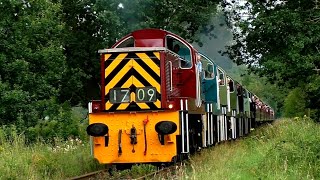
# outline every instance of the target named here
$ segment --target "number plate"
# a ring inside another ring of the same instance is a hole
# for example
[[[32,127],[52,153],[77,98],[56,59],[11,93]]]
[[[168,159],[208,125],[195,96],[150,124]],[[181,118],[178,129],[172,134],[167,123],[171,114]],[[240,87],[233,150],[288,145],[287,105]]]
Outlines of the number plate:
[[[110,94],[109,98],[111,103],[129,103],[130,101],[130,89],[128,88],[123,89],[119,88],[112,88],[114,89],[110,89],[109,94]]]
[[[157,95],[156,91],[157,92],[156,88],[152,87],[146,87],[142,88],[136,88],[136,102],[155,102],[157,99]]]

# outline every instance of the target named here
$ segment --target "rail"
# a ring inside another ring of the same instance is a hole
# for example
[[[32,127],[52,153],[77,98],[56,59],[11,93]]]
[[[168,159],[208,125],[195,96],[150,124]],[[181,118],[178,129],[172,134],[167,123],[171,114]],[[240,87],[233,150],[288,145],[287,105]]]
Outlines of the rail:
[[[185,164],[185,161],[183,161],[178,163],[167,167],[159,169],[153,172],[143,175],[139,177],[133,177],[131,178],[127,176],[129,175],[119,176],[114,176],[110,175],[110,170],[109,168],[102,170],[97,171],[89,173],[83,175],[70,178],[67,179],[70,180],[84,180],[103,179],[115,180],[118,179],[132,179],[139,180],[150,179],[156,176],[159,176],[169,178],[178,170]]]

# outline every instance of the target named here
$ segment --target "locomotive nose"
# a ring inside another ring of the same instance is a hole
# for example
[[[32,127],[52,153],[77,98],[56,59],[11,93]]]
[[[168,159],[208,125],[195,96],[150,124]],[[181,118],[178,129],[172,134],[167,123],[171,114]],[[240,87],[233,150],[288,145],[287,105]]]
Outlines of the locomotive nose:
[[[174,133],[177,129],[177,125],[173,122],[169,121],[160,121],[162,122],[158,122],[155,126],[155,129],[157,133],[162,135],[166,135]]]
[[[103,136],[107,134],[108,132],[108,126],[102,123],[94,123],[90,125],[89,125],[86,130],[88,135],[96,137],[101,136]]]

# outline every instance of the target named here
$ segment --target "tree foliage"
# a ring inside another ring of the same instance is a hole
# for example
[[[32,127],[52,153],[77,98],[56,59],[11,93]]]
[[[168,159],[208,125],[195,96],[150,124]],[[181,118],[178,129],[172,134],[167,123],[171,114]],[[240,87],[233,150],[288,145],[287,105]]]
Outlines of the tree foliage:
[[[246,64],[252,71],[257,73],[262,76],[266,76],[269,82],[274,83],[282,87],[291,89],[299,87],[307,90],[308,98],[311,102],[308,106],[314,108],[319,108],[320,91],[319,76],[315,70],[320,68],[320,13],[319,8],[315,1],[304,0],[296,1],[280,1],[274,0],[266,1],[250,0],[244,5],[238,5],[239,10],[229,11],[230,24],[236,24],[237,28],[235,28],[234,33],[235,43],[229,48],[228,53],[233,60],[239,64]],[[231,4],[226,3],[225,5],[230,7]]]
[[[297,88],[291,91],[286,98],[284,104],[284,115],[287,117],[302,117],[302,116],[307,114],[306,111],[306,94],[303,89]]]
[[[199,32],[209,34],[213,30],[212,26],[207,27],[208,22],[215,13],[217,8],[217,4],[221,1],[219,0],[214,0],[210,1],[204,0],[183,0],[179,1],[169,0],[139,0],[135,1],[127,0],[122,0],[123,8],[119,8],[119,13],[122,22],[124,22],[123,27],[128,30],[128,32],[139,29],[144,28],[158,28],[167,30],[178,34],[182,37],[186,39],[191,42],[200,40],[198,38]]]
[[[99,97],[99,87],[100,75],[98,50],[110,46],[115,42],[116,38],[119,38],[123,31],[121,31],[121,25],[117,11],[118,2],[114,0],[99,1],[93,0],[67,0],[65,1],[61,1],[62,17],[61,19],[65,25],[63,41],[64,43],[64,53],[66,57],[68,69],[63,80],[63,91],[59,98],[61,102],[68,101],[73,105],[81,104],[84,105],[91,99]]]
[[[36,110],[39,102],[58,96],[61,90],[61,81],[66,71],[66,62],[63,54],[61,38],[64,25],[60,22],[60,9],[59,5],[46,0],[31,1],[5,0],[0,3],[0,37],[0,105],[1,103],[0,113],[1,123],[15,122],[19,119],[29,126],[33,124],[35,120],[43,117],[43,109]]]

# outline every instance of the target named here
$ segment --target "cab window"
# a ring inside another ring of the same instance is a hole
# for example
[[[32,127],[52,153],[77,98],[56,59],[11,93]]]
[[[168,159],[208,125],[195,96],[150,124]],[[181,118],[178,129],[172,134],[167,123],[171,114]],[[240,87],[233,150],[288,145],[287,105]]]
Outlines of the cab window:
[[[227,82],[229,87],[230,93],[234,92],[234,81],[229,77],[227,77]]]
[[[222,70],[218,68],[219,78],[219,82],[220,86],[224,86],[225,84],[225,79],[224,74]]]
[[[200,61],[201,59],[203,77],[206,79],[213,79],[215,77],[214,70],[214,66],[212,62],[202,55],[200,55],[201,57]]]
[[[191,51],[188,47],[187,45],[186,45],[181,41],[171,36],[167,36],[166,39],[166,47],[170,50],[178,55],[179,55],[179,63],[181,68],[188,68],[188,69],[192,67],[191,55]]]
[[[121,43],[116,46],[116,48],[132,47],[134,47],[134,38],[131,36],[129,37],[121,42]]]
[[[237,94],[238,96],[242,96],[243,94],[242,86],[239,84],[235,85],[237,86]]]

